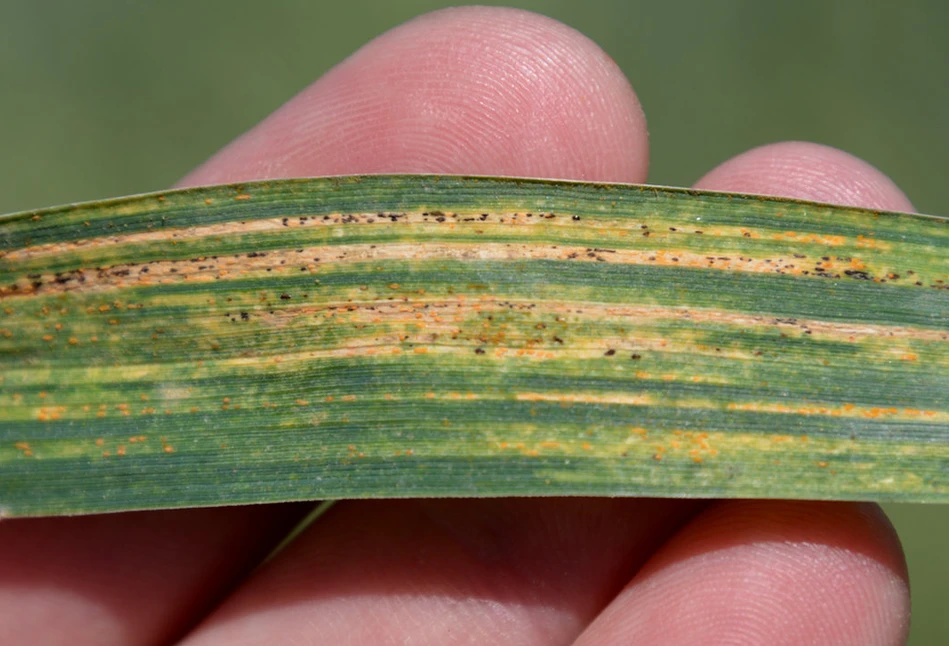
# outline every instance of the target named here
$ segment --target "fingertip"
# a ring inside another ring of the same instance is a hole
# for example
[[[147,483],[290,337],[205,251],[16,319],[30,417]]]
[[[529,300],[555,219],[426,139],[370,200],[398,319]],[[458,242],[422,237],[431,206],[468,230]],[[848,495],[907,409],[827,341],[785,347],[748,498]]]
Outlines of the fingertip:
[[[658,552],[577,643],[643,643],[690,644],[708,641],[709,636],[724,643],[896,645],[905,642],[909,623],[909,592],[905,563],[899,541],[890,523],[876,505],[779,501],[724,501],[707,508]]]
[[[648,163],[648,140],[643,112],[629,83],[614,62],[591,40],[560,22],[529,12],[504,8],[464,7],[432,12],[401,25],[371,41],[183,180],[183,186],[289,176],[400,172],[536,176],[605,181],[644,182]]]
[[[876,209],[908,212],[914,210],[911,202],[889,177],[867,162],[836,148],[808,142],[791,141],[760,146],[730,159],[706,174],[695,184],[696,188],[721,191],[773,195]]]

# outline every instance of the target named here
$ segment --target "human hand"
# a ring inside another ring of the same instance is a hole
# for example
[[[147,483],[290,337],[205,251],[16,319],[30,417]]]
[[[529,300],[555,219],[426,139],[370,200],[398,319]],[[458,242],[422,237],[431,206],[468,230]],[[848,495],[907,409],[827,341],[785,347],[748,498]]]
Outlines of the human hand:
[[[0,522],[0,644],[189,644],[544,644],[899,644],[905,640],[909,614],[908,585],[898,538],[877,506],[842,503],[653,500],[649,499],[503,499],[340,502],[286,550],[250,576],[250,570],[306,510],[296,504]],[[424,172],[531,176],[630,182],[645,182],[648,156],[645,121],[635,96],[617,67],[589,40],[558,23],[521,11],[475,8],[434,13],[397,28],[369,44],[186,178],[184,186],[274,177],[389,172]],[[713,170],[697,184],[702,188],[767,193],[898,210],[912,209],[903,194],[875,169],[839,151],[806,144],[780,144],[749,151]]]

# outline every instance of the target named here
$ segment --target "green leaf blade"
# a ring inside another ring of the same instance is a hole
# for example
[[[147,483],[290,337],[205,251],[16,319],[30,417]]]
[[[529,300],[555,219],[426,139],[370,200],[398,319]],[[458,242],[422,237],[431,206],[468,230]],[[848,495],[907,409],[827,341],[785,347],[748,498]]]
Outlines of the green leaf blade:
[[[482,178],[377,176],[299,180],[195,189],[5,216],[0,222],[0,501],[4,515],[38,515],[324,498],[534,495],[657,495],[944,501],[949,495],[949,223],[944,219],[751,197],[646,187]]]

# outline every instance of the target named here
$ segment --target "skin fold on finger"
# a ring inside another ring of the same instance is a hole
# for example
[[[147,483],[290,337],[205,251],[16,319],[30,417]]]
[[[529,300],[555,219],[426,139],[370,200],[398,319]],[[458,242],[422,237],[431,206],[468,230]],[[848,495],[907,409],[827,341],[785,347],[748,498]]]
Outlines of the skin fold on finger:
[[[341,502],[239,590],[185,642],[190,645],[287,643],[364,644],[569,644],[665,537],[698,510],[699,502],[587,499],[583,500],[486,500]],[[437,12],[401,26],[370,43],[186,179],[187,184],[282,175],[420,171],[549,176],[578,179],[644,181],[646,172],[647,138],[641,110],[627,81],[609,58],[585,37],[555,21],[521,11],[472,8]]]
[[[64,518],[3,520],[0,524],[0,639],[0,644],[41,644],[45,646],[84,644],[127,646],[165,644],[189,628],[287,533],[304,509],[292,504],[263,507],[146,512]]]
[[[656,553],[624,590],[576,642],[577,646],[625,644],[764,644],[893,645],[905,643],[909,622],[909,591],[906,568],[898,537],[878,506],[866,504],[771,501],[722,501],[701,513]],[[912,210],[910,202],[881,171],[839,150],[801,141],[758,147],[717,167],[696,184],[700,188],[786,196],[886,210]]]

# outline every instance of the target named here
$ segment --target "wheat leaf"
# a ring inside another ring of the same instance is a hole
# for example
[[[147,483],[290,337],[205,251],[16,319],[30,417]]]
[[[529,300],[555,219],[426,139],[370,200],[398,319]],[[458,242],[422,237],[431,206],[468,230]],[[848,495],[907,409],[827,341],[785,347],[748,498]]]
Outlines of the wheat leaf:
[[[190,189],[0,216],[0,509],[8,517],[312,499],[429,496],[589,495],[796,498],[949,501],[949,221],[938,217],[877,212],[803,202],[642,186],[437,176],[366,176],[292,180]]]

